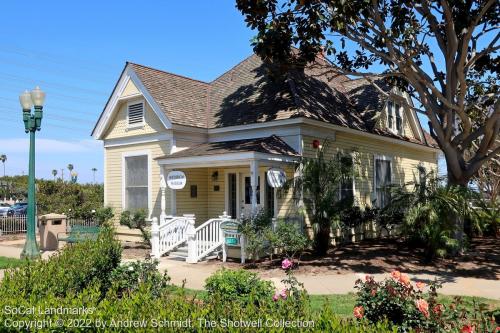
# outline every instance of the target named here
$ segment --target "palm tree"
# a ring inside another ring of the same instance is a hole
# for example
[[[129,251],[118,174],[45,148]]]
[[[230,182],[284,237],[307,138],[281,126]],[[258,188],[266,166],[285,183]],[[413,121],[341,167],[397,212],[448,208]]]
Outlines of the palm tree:
[[[93,173],[93,179],[94,185],[96,183],[95,176],[96,171],[97,173],[97,168],[93,167],[95,168],[92,168],[91,170]]]
[[[70,175],[71,173],[74,168],[73,164],[68,164],[67,168],[70,172]]]
[[[3,155],[0,155],[0,160],[3,164],[3,175],[5,178],[5,163],[7,160],[7,156],[5,154],[1,154]]]
[[[52,170],[52,174],[54,177],[54,181],[56,181],[56,177],[58,172],[56,171],[58,170],[54,169]]]

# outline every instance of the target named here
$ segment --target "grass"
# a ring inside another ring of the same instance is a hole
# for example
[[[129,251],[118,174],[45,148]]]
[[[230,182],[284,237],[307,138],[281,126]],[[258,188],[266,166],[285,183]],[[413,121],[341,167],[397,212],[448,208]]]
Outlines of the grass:
[[[318,295],[310,295],[311,307],[313,311],[319,311],[326,305],[332,309],[337,314],[344,317],[351,316],[353,309],[356,304],[356,296],[353,292],[348,294]],[[500,301],[486,298],[466,296],[461,296],[462,300],[467,308],[472,308],[474,303],[479,304],[484,303],[492,310],[500,307]],[[444,304],[445,306],[450,304],[453,300],[455,296],[439,295],[438,298],[438,302]]]
[[[342,317],[352,317],[353,313],[353,309],[356,304],[356,296],[353,292],[346,294],[316,295],[309,295],[310,299],[311,309],[314,312],[318,312],[322,310],[325,305],[331,308],[333,312]],[[492,310],[500,308],[500,301],[496,300],[479,297],[465,296],[460,296],[467,308],[471,309],[474,303],[479,304],[485,303],[491,311]],[[187,295],[192,296],[197,295],[197,298],[203,299],[203,298],[207,297],[207,292],[198,290],[188,289],[186,288],[182,291],[182,289],[178,287],[174,287],[175,292],[183,292]],[[438,302],[446,306],[450,304],[456,296],[440,295],[438,297]]]
[[[6,257],[0,256],[0,269],[3,269],[13,267],[18,267],[24,264],[24,260],[13,258]]]

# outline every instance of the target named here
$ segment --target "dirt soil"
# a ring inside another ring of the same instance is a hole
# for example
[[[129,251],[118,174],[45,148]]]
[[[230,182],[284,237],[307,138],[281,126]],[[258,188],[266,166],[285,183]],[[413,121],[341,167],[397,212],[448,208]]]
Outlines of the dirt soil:
[[[464,255],[451,259],[438,259],[430,263],[424,259],[422,250],[410,248],[403,242],[389,239],[377,240],[368,240],[355,244],[349,244],[339,248],[331,249],[325,257],[318,257],[309,252],[302,254],[296,274],[305,275],[365,273],[375,274],[380,273],[388,273],[395,269],[412,274],[452,274],[458,277],[470,277],[496,280],[500,279],[500,239],[490,238],[476,238],[470,244],[469,249]],[[280,259],[271,260],[267,259],[260,262],[256,265],[248,264],[246,268],[257,271],[264,276],[274,276],[280,269]],[[239,266],[238,262],[226,263],[226,266]]]
[[[147,258],[149,258],[151,251],[150,247],[149,247],[142,243],[130,242],[124,242],[122,243],[123,247],[122,257],[123,259],[134,260],[143,260]]]

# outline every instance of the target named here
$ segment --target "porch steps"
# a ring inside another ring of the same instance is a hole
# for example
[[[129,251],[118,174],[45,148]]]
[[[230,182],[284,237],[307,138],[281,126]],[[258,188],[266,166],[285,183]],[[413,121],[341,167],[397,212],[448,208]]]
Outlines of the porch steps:
[[[168,257],[174,259],[178,259],[184,261],[185,261],[188,255],[188,249],[187,245],[182,245],[184,246],[179,247],[172,251],[168,253]],[[221,250],[217,250],[213,252],[206,256],[201,260],[199,261],[204,261],[214,259],[221,257]]]

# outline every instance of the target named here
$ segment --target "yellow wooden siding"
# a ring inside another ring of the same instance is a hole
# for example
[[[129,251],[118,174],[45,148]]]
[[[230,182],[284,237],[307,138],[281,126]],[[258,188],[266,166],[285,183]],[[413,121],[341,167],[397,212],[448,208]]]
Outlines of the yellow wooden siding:
[[[129,102],[124,101],[119,104],[119,109],[116,113],[103,139],[110,139],[128,137],[139,135],[161,133],[165,131],[165,128],[159,119],[144,98],[140,97],[130,101],[138,102],[143,101],[145,106],[144,125],[140,127],[136,127],[128,128],[127,119],[127,103]]]
[[[161,195],[159,187],[160,173],[160,167],[153,158],[166,155],[169,151],[170,147],[170,141],[161,141],[161,142],[138,144],[114,147],[109,147],[105,148],[106,168],[105,186],[106,204],[114,209],[115,217],[115,222],[117,222],[123,209],[122,204],[123,183],[122,176],[123,172],[122,168],[123,164],[123,154],[138,151],[146,151],[150,152],[150,163],[151,169],[150,173],[151,181],[151,198],[153,205],[153,211],[152,216],[160,217],[160,205]],[[167,214],[170,210],[170,198],[169,191],[166,191],[167,201]]]
[[[140,92],[133,82],[130,80],[129,80],[123,91],[121,95],[121,97],[131,96],[135,95],[140,94]]]
[[[210,168],[207,170],[208,192],[208,199],[207,214],[209,218],[217,217],[221,215],[226,210],[225,205],[225,185],[226,174],[224,168]],[[212,176],[217,170],[218,176],[215,181]],[[218,191],[213,188],[216,186],[220,187]]]
[[[371,197],[373,189],[373,167],[375,155],[384,155],[392,157],[393,183],[401,185],[413,181],[417,180],[418,174],[417,166],[422,165],[429,171],[437,171],[437,166],[435,153],[425,151],[390,143],[380,140],[363,137],[341,132],[337,132],[335,141],[328,142],[328,148],[327,153],[332,155],[338,151],[345,152],[355,152],[357,177],[355,183],[355,197],[361,205],[371,205]],[[309,157],[314,157],[316,153],[312,146],[312,141],[316,138],[312,137],[304,136],[304,156]]]
[[[194,168],[192,169],[178,169],[185,173],[187,181],[185,187],[180,190],[176,190],[176,201],[177,215],[188,214],[195,214],[196,224],[198,225],[206,221],[208,216],[207,212],[208,196],[208,189],[207,168]],[[191,186],[193,186],[197,186],[197,198],[191,198]]]

